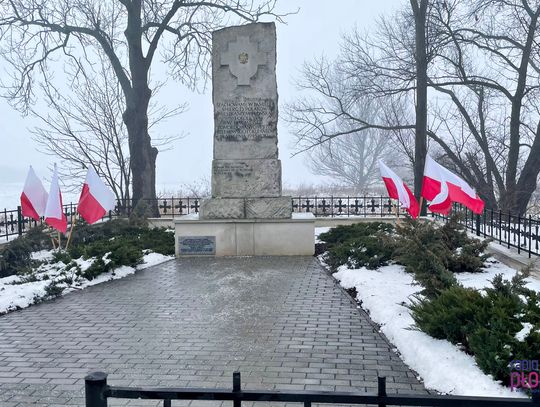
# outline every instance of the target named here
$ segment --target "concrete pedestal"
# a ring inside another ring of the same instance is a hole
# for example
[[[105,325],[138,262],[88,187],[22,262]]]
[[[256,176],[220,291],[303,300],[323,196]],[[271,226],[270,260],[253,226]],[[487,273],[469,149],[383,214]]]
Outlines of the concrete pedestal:
[[[177,256],[257,256],[314,255],[314,233],[315,217],[311,214],[293,214],[293,218],[289,219],[207,219],[201,220],[193,216],[185,216],[174,220],[175,226],[175,247]]]

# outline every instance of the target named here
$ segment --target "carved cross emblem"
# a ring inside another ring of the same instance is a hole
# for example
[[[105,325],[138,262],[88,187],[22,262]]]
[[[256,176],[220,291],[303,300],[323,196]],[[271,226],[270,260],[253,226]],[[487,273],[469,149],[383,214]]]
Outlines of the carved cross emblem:
[[[238,36],[235,42],[228,43],[228,52],[221,52],[221,65],[229,65],[229,70],[237,79],[237,85],[250,85],[250,80],[257,72],[259,65],[266,65],[266,54],[258,51],[258,44],[251,43],[248,36]]]

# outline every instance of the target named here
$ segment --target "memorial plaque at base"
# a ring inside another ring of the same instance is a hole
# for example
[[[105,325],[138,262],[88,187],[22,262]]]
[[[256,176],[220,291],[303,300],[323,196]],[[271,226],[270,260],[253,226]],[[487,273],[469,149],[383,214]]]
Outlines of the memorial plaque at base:
[[[215,255],[216,251],[216,240],[215,236],[179,236],[178,238],[179,250],[180,255]]]

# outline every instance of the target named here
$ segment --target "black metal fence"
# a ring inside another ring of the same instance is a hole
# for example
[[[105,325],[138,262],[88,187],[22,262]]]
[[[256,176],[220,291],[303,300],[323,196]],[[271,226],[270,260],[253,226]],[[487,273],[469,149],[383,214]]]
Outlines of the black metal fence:
[[[470,232],[476,233],[478,236],[491,238],[496,242],[509,248],[515,248],[520,253],[526,253],[529,257],[540,255],[540,220],[531,216],[522,216],[500,211],[486,210],[481,215],[477,215],[461,205],[455,205],[453,211],[462,214],[461,220]],[[387,197],[379,196],[341,196],[305,197],[292,197],[292,208],[294,213],[312,213],[318,217],[357,217],[370,218],[395,216],[396,212],[403,216],[404,212],[396,203]],[[20,206],[16,209],[0,211],[0,240],[7,241],[11,238],[24,234],[29,228],[43,223],[43,219],[37,222],[32,219],[23,218]],[[159,198],[151,203],[156,206],[160,217],[173,218],[180,216],[199,213],[201,198],[194,197],[180,198]],[[109,212],[104,219],[109,219],[129,215],[133,209],[130,201],[119,201],[114,211]],[[76,204],[71,203],[63,206],[69,223],[73,216],[78,216],[76,212]],[[446,220],[447,216],[431,215],[436,218]]]
[[[377,196],[345,197],[292,197],[292,203],[293,213],[312,213],[316,216],[343,217],[359,216],[364,217],[375,217],[394,216],[396,210],[400,211],[399,207],[386,197]],[[6,241],[23,234],[30,228],[44,223],[43,219],[36,221],[22,216],[21,207],[16,209],[0,211],[0,239]],[[160,217],[170,217],[174,218],[180,216],[199,213],[201,198],[194,197],[178,198],[161,198],[154,201],[147,200],[147,203],[157,206]],[[130,201],[118,201],[115,210],[109,212],[104,219],[111,219],[116,217],[127,216],[132,212],[132,206]],[[73,216],[78,216],[75,203],[71,203],[63,206],[69,224]]]
[[[294,213],[312,213],[316,216],[328,216],[332,217],[341,216],[348,217],[352,216],[371,217],[376,216],[380,217],[387,216],[394,216],[396,210],[400,207],[387,197],[379,196],[343,196],[337,197],[331,196],[299,197],[292,197],[292,208]],[[159,211],[161,217],[173,217],[180,216],[192,213],[198,213],[200,205],[200,198],[162,198],[157,200],[157,204]]]
[[[10,210],[4,209],[2,212],[0,209],[0,240],[8,241],[12,238],[17,237],[22,235],[31,228],[39,225],[40,226],[44,224],[44,218],[40,218],[39,221],[29,218],[22,217],[22,211],[20,205],[16,209]],[[70,224],[73,216],[78,216],[76,209],[76,204],[71,203],[69,204],[63,205],[63,210],[68,220],[68,224]],[[111,212],[107,217],[111,217],[115,214]]]
[[[366,394],[305,391],[291,392],[251,390],[242,390],[240,372],[233,373],[233,389],[200,389],[180,388],[162,389],[120,387],[107,385],[107,374],[100,372],[95,372],[85,377],[85,391],[86,407],[107,407],[109,398],[157,400],[163,400],[163,407],[171,407],[171,400],[210,400],[218,402],[231,401],[234,407],[240,407],[243,402],[263,402],[300,403],[307,407],[311,407],[312,403],[335,404],[359,404],[385,406],[391,405],[410,406],[487,407],[540,406],[540,399],[534,393],[532,399],[485,397],[451,396],[447,395],[400,395],[388,395],[386,389],[386,381],[384,377],[378,378],[378,390],[376,394],[364,393]]]
[[[518,253],[526,254],[530,257],[540,255],[540,220],[536,219],[529,215],[522,216],[500,211],[486,210],[480,215],[475,214],[467,208],[461,205],[455,204],[452,213],[457,213],[461,214],[460,220],[466,227],[470,231],[481,237],[490,238],[495,242],[507,247],[508,248],[516,248]],[[439,219],[447,220],[449,217],[436,214],[432,216]]]

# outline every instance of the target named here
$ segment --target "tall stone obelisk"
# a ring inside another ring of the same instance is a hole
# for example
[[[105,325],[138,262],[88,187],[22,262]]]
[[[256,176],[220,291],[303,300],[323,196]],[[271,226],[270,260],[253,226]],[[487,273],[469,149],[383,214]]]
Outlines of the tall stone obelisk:
[[[292,207],[291,197],[282,197],[281,162],[278,158],[277,133],[278,109],[278,99],[276,77],[276,31],[274,23],[256,23],[242,26],[228,27],[213,33],[212,72],[214,115],[214,144],[212,168],[212,198],[203,201],[200,210],[200,219],[291,219]]]

